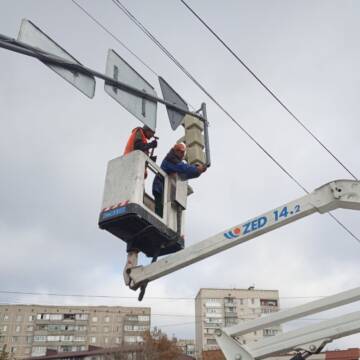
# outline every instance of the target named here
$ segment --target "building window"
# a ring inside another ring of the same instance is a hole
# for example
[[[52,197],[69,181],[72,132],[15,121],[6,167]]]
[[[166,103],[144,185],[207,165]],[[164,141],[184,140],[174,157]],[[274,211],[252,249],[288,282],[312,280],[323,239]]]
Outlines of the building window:
[[[96,343],[96,337],[91,337],[91,343]]]
[[[35,320],[35,315],[31,315],[28,317],[28,321],[31,322]]]
[[[34,357],[35,356],[41,356],[46,355],[46,347],[38,347],[36,346],[32,348],[32,353],[30,354]]]
[[[278,330],[274,329],[263,329],[263,335],[266,336],[273,336],[277,334],[278,332]]]
[[[276,299],[261,299],[260,302],[261,306],[278,306],[278,303]]]
[[[60,336],[56,336],[50,335],[51,336],[47,336],[47,341],[50,342],[55,342],[60,341]]]
[[[59,351],[62,352],[70,352],[72,351],[72,347],[70,346],[61,346],[60,348],[59,346]]]
[[[37,320],[48,320],[46,318],[46,314],[37,314]]]
[[[88,320],[88,314],[76,314],[76,320]]]
[[[21,315],[17,315],[16,317],[16,321],[18,322],[22,321],[22,316]]]
[[[33,341],[36,342],[45,342],[46,340],[46,336],[42,335],[36,335],[33,337]]]
[[[61,320],[63,319],[63,315],[61,314],[50,314],[49,317],[50,320],[55,321]],[[64,321],[65,319],[65,314],[64,316]]]
[[[4,332],[6,332],[8,328],[8,326],[7,325],[3,325],[2,330]]]
[[[26,339],[27,339],[27,343],[30,344],[32,343],[33,337],[31,336],[27,336]]]
[[[17,349],[16,347],[11,347],[11,353],[16,353]]]
[[[147,315],[139,315],[138,317],[138,321],[141,322],[148,322],[149,320],[149,316]]]
[[[205,306],[208,307],[219,307],[223,306],[221,304],[221,300],[219,299],[212,299],[210,298],[206,300]]]
[[[91,326],[91,332],[96,332],[97,331],[97,327],[95,326]]]
[[[5,321],[8,321],[9,319],[9,317],[6,313],[3,317],[4,322]]]
[[[116,341],[115,339],[116,344],[120,344],[120,338],[118,337],[116,337]]]
[[[97,316],[93,316],[92,318],[92,322],[98,322],[98,317]]]
[[[217,345],[216,339],[207,339],[207,345]]]
[[[27,331],[33,331],[34,328],[33,325],[28,325],[27,327]]]
[[[63,314],[63,319],[66,320],[75,320],[76,318],[76,314],[72,314],[66,313],[68,314]]]
[[[233,317],[228,317],[230,318],[225,318],[225,326],[229,326],[237,324],[238,319],[235,317],[231,318]]]
[[[20,332],[21,328],[20,324],[19,326],[18,324],[15,329],[15,332],[18,332],[16,333]]]
[[[109,327],[108,326],[104,326],[103,330],[105,333],[109,332]]]
[[[105,344],[108,344],[109,341],[108,337],[105,337],[104,340]]]
[[[106,316],[104,320],[107,324],[108,323],[110,322],[110,317],[108,316]]]
[[[12,337],[12,343],[17,343],[18,341],[18,337],[14,337],[16,336]]]
[[[86,340],[85,336],[75,336],[74,339],[74,341],[81,342],[87,341]]]
[[[129,343],[135,343],[136,341],[136,336],[124,336],[124,342]]]

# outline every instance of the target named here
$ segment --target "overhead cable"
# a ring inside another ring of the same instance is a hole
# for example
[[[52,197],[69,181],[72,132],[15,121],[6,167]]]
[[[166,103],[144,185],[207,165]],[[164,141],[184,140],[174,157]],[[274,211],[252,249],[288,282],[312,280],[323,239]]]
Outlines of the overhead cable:
[[[137,300],[137,297],[127,296],[105,295],[83,294],[67,294],[63,293],[39,292],[28,291],[4,290],[0,290],[0,294],[9,294],[41,296],[48,296],[67,297],[90,298],[99,298],[122,299],[132,299]],[[147,299],[164,300],[190,300],[192,301],[197,300],[192,297],[147,297]],[[306,299],[321,298],[329,295],[314,295],[312,296],[291,296],[279,297],[279,299]],[[218,299],[219,300],[224,298],[222,297],[211,297],[211,299]],[[200,299],[210,299],[210,298],[203,297]]]
[[[195,11],[183,0],[180,0],[189,11],[201,22],[220,43],[227,49],[246,70],[256,79],[259,83],[285,110],[315,141],[326,151],[330,154],[341,167],[356,180],[358,179],[353,172],[349,170],[339,158],[315,135],[285,104],[253,71],[231,48]]]
[[[200,84],[192,74],[186,69],[146,27],[118,0],[112,0],[113,3],[146,35],[159,47],[161,51],[173,61],[187,77],[193,81],[236,125],[239,128],[267,155],[290,179],[294,182],[307,194],[309,194],[309,192],[290,172],[286,170],[284,166],[272,155],[243,127],[215,98],[208,92],[204,86]],[[360,238],[346,228],[346,226],[332,214],[328,214],[343,228],[360,244]],[[352,173],[351,175],[357,180],[357,179]]]
[[[107,28],[99,21],[94,17],[83,7],[76,1],[74,0],[70,0],[81,10],[94,22],[100,27],[117,42],[123,47],[130,53],[140,62],[149,70],[156,76],[159,76],[156,72],[135,53],[126,45],[112,32]]]
[[[76,6],[96,24],[109,35],[122,46],[129,52],[140,62],[156,76],[159,77],[159,74],[153,69],[143,60],[122,41],[112,32],[106,27],[88,11],[74,0],[71,0]],[[195,108],[191,103],[187,104],[194,110],[196,109]]]

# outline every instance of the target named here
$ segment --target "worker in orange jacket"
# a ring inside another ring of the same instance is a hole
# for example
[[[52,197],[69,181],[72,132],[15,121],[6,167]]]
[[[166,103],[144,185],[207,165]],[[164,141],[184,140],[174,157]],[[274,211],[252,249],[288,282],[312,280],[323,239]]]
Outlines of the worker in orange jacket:
[[[155,133],[152,129],[145,125],[141,129],[141,127],[134,128],[129,138],[124,151],[124,156],[134,150],[142,150],[145,154],[149,155],[149,150],[157,148],[157,142],[156,138],[148,144],[148,140],[154,137]]]
[[[155,149],[157,146],[157,141],[155,137],[153,141],[149,142],[147,141],[154,137],[155,133],[152,129],[145,125],[142,128],[140,127],[133,129],[125,147],[124,154],[125,155],[135,150],[140,150],[149,156],[150,149]],[[127,269],[131,268],[137,265],[138,261],[138,256],[139,250],[128,246],[127,251],[127,261],[125,265],[124,272],[124,278],[126,285],[129,285],[130,279],[128,274]],[[147,172],[145,168],[144,178],[148,177],[147,176]],[[152,156],[150,158],[154,161],[157,159]]]

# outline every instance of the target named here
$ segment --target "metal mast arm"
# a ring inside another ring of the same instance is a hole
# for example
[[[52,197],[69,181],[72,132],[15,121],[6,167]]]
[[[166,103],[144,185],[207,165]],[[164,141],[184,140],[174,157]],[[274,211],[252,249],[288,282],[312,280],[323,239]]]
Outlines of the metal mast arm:
[[[337,180],[322,186],[311,193],[245,222],[215,235],[176,253],[168,256],[156,262],[144,267],[143,266],[135,267],[130,270],[131,288],[136,289],[142,284],[156,279],[232,247],[304,217],[312,214],[316,212],[325,213],[337,208],[345,208],[349,209],[360,210],[360,182],[349,180]]]
[[[189,111],[179,107],[174,104],[140,90],[134,87],[114,79],[104,74],[89,68],[81,64],[70,61],[22,42],[4,35],[0,34],[0,47],[5,49],[38,59],[39,60],[48,65],[55,65],[73,72],[77,72],[83,74],[96,77],[104,80],[107,84],[125,91],[129,93],[153,102],[156,103],[161,103],[174,110],[182,114],[188,114],[197,118],[203,122],[207,120],[201,115],[197,113]]]

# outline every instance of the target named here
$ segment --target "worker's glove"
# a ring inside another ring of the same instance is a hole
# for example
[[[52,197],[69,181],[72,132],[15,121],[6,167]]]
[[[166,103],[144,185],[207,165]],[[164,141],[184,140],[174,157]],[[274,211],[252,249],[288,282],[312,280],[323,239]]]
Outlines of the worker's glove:
[[[200,174],[206,171],[207,167],[206,165],[201,164],[197,164],[196,166],[198,171],[199,171]]]
[[[155,138],[151,143],[150,141],[149,148],[156,148],[158,143],[157,144],[157,140]]]

